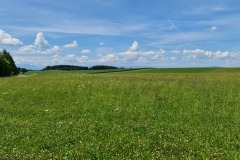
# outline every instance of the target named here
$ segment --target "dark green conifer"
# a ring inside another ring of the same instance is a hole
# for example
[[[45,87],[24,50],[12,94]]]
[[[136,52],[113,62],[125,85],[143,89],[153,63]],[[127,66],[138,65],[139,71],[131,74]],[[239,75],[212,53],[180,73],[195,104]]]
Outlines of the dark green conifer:
[[[5,76],[9,76],[18,75],[19,72],[16,66],[14,61],[9,52],[8,53],[5,49],[1,52],[0,53],[0,76],[5,77]]]

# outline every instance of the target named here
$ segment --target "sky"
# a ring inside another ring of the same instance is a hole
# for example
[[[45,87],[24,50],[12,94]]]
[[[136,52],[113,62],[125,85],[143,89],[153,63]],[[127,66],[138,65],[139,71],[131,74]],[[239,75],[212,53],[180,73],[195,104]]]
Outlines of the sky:
[[[165,1],[161,0],[62,0],[55,1],[45,0],[0,0],[0,51],[6,49],[12,56],[17,66],[32,69],[41,69],[47,66],[56,65],[76,65],[80,66],[109,65],[128,68],[143,67],[169,68],[188,67],[211,67],[215,66],[228,67],[240,67],[240,1],[236,0],[169,0]]]

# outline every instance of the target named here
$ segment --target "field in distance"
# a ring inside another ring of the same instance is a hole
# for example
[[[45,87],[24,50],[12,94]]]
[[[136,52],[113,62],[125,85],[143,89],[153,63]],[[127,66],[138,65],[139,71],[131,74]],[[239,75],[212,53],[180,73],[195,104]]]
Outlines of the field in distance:
[[[64,70],[58,70],[40,71],[31,71],[27,73],[26,74],[26,75],[37,74],[50,74],[69,73],[92,74],[111,73],[124,74],[145,73],[240,73],[240,68],[135,68],[131,69],[117,69],[99,70],[72,70],[68,71]]]
[[[240,76],[239,69],[215,69],[144,69],[98,74],[79,74],[83,71],[48,71],[28,72],[32,76],[5,78],[0,78],[0,159],[240,159]]]

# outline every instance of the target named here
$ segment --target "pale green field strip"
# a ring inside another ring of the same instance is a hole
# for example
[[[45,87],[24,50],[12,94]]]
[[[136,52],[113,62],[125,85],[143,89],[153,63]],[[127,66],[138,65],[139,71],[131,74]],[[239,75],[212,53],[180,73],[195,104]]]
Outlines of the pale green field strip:
[[[158,68],[160,69],[152,68],[146,68],[144,69],[122,69],[104,70],[88,70],[70,71],[57,70],[43,71],[31,71],[27,73],[26,74],[26,75],[33,74],[54,74],[71,73],[90,74],[101,74],[105,73],[118,74],[125,74],[144,73],[240,73],[240,68]]]

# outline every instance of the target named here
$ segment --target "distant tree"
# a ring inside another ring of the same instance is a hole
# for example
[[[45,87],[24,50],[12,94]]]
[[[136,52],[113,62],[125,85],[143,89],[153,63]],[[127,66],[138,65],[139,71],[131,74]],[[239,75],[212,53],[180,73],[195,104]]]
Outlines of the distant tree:
[[[93,70],[99,70],[112,69],[117,69],[119,68],[114,66],[100,65],[96,65],[91,67],[88,69]]]
[[[18,68],[19,73],[22,73],[24,74],[29,71],[25,68]]]
[[[0,76],[8,76],[17,75],[19,72],[16,66],[14,61],[9,52],[7,52],[4,48],[3,52],[0,52]]]

